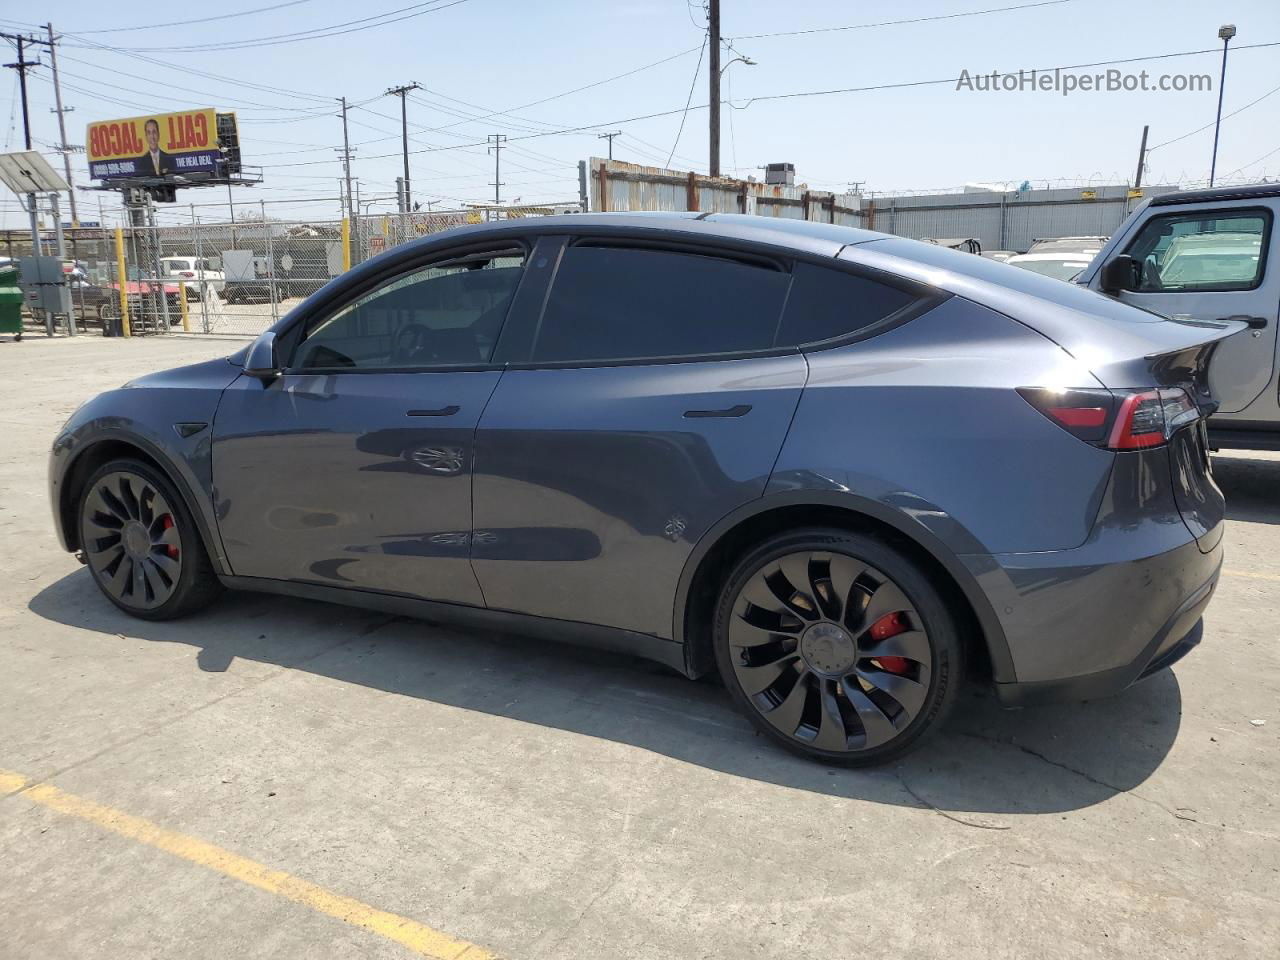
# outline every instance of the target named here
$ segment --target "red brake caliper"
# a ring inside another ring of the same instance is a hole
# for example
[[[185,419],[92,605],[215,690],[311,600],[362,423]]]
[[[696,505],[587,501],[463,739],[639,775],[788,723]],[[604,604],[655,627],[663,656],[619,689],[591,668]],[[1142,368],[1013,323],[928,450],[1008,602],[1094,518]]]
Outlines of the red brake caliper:
[[[909,626],[904,615],[900,612],[894,612],[881,617],[870,629],[869,633],[874,641],[882,641],[908,630]],[[910,667],[910,661],[903,657],[897,656],[879,656],[874,659],[886,671],[897,674],[906,674]]]
[[[167,555],[174,560],[178,559],[179,553],[179,548],[175,545],[166,545],[166,551]],[[162,526],[165,531],[174,528],[174,522],[171,515],[166,514],[162,519]]]

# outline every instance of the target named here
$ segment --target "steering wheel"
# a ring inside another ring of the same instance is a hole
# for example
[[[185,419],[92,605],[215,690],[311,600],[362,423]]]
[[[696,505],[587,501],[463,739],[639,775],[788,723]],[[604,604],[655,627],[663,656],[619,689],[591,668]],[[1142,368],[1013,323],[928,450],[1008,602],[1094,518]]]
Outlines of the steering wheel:
[[[392,358],[393,363],[416,363],[430,358],[430,341],[432,337],[432,329],[422,323],[410,323],[400,328],[393,337]]]

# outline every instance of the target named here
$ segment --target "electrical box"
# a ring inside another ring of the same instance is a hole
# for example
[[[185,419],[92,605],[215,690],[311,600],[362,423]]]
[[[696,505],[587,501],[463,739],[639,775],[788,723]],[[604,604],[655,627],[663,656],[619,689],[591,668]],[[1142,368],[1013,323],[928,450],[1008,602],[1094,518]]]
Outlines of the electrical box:
[[[61,258],[41,256],[21,258],[19,262],[20,284],[28,310],[70,315],[71,310],[70,292]]]
[[[795,174],[795,168],[793,163],[770,163],[765,166],[765,184],[794,186]]]

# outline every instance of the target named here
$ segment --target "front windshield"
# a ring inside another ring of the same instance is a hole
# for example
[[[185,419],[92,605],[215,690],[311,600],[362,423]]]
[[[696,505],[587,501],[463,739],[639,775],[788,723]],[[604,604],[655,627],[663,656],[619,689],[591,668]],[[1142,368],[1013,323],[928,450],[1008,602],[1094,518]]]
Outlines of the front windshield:
[[[1084,265],[1078,260],[1027,260],[1025,261],[1011,261],[1011,265],[1059,280],[1069,281],[1075,278],[1083,269]]]

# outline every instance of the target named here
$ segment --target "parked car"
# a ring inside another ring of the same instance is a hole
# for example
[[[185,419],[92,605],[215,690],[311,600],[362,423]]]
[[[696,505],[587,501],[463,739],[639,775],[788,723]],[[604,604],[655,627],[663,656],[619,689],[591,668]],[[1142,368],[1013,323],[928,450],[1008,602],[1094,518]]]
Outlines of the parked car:
[[[981,242],[975,238],[925,238],[923,242],[977,255],[982,253]]]
[[[237,355],[143,377],[80,406],[54,441],[48,478],[58,534],[111,602],[141,619],[162,620],[195,612],[226,587],[291,595],[596,644],[656,660],[692,678],[717,670],[732,698],[766,737],[805,756],[858,766],[901,756],[942,724],[966,676],[991,686],[1005,704],[1109,695],[1173,663],[1201,640],[1201,618],[1221,570],[1224,505],[1204,449],[1205,365],[1243,324],[1168,321],[1082,289],[939,246],[834,225],[733,215],[585,214],[474,225],[402,245],[333,280]]]
[[[981,252],[981,256],[1001,262],[1006,262],[1012,257],[1018,255],[1017,251],[1007,250],[986,250]]]
[[[1075,236],[1071,237],[1040,238],[1034,240],[1028,250],[1028,254],[1047,253],[1070,253],[1087,254],[1091,257],[1097,254],[1108,241],[1106,236]]]
[[[160,259],[162,275],[178,278],[182,281],[186,297],[189,302],[197,302],[201,300],[201,283],[205,284],[216,293],[222,294],[225,286],[225,276],[214,260],[204,258],[172,256]]]
[[[1031,253],[1012,256],[1003,262],[1010,265],[1059,280],[1070,281],[1079,275],[1092,261],[1093,254],[1066,252],[1065,253],[1045,252],[1043,253]]]
[[[1280,212],[1280,184],[1271,183],[1169,193],[1151,199],[1135,210],[1077,282],[1129,304],[1162,314],[1208,322],[1229,318],[1247,323],[1251,332],[1222,343],[1209,370],[1209,383],[1220,405],[1209,421],[1209,439],[1214,450],[1234,448],[1280,450],[1280,373],[1277,362],[1277,325],[1280,306],[1280,245],[1274,237],[1274,224]]]
[[[276,302],[286,299],[285,286],[281,281],[273,282],[265,277],[246,280],[227,280],[223,296],[227,303],[271,303],[273,296]]]
[[[111,320],[119,316],[119,284],[114,282],[104,284],[95,282],[87,277],[73,277],[68,281],[72,306],[82,318],[95,318],[101,321]],[[131,316],[138,317],[144,312],[153,312],[156,308],[153,300],[160,281],[127,280],[126,291]],[[164,283],[164,291],[170,326],[180,324],[181,318],[180,287],[178,283]]]

